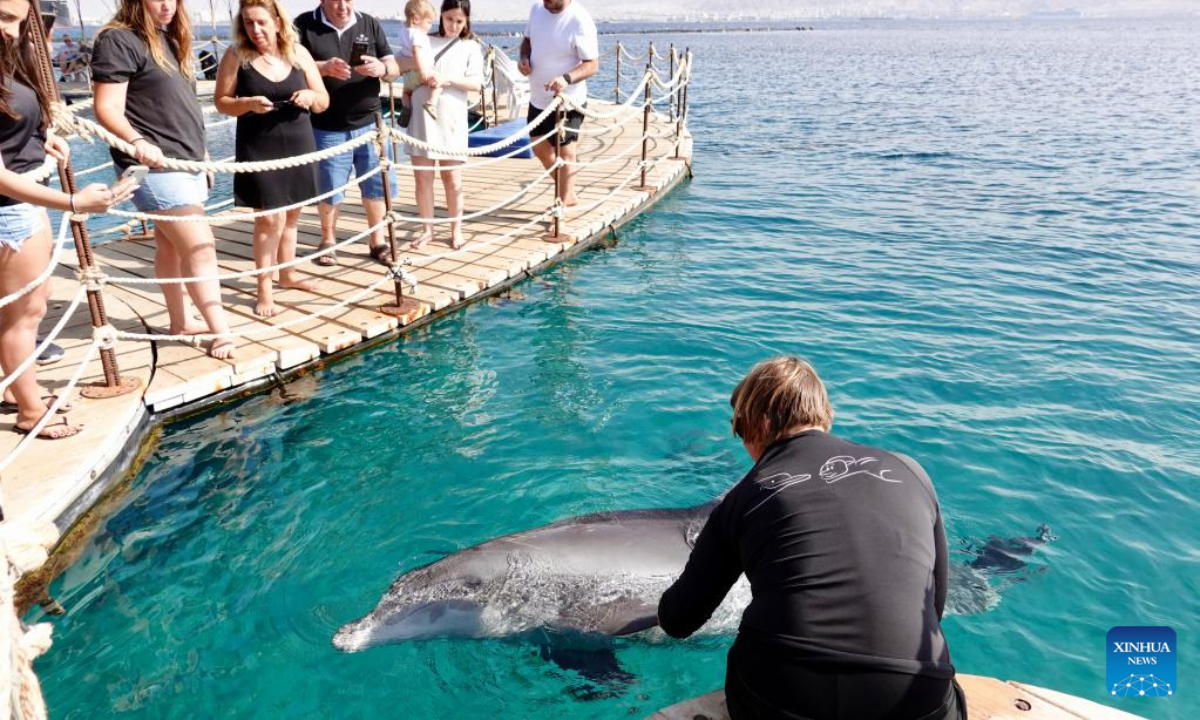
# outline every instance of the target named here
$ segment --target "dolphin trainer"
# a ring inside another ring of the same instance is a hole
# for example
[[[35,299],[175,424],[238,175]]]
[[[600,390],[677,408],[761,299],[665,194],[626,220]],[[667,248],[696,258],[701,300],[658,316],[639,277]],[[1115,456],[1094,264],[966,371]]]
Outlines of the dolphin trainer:
[[[658,599],[683,570],[695,540],[715,505],[715,501],[697,507],[606,512],[576,517],[487,541],[407,572],[398,577],[369,614],[340,628],[332,642],[338,649],[353,652],[379,644],[436,637],[503,637],[538,630],[621,636],[656,627]],[[981,553],[970,566],[952,562],[947,613],[970,614],[988,611],[1000,598],[988,582],[990,557]],[[734,633],[750,598],[750,588],[743,575],[701,631],[709,634]]]

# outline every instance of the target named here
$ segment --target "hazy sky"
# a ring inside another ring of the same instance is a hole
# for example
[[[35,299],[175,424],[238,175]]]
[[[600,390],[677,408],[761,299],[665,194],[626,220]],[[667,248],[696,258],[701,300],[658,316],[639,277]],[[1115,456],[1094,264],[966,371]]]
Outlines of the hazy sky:
[[[1200,14],[1200,0],[753,0],[743,3],[731,3],[727,0],[679,0],[651,2],[632,0],[581,0],[594,16],[603,19],[678,17],[690,13],[726,14],[738,6],[753,14],[801,17],[843,16],[852,18],[883,14],[896,16],[951,17],[1022,15],[1031,11],[1077,8],[1087,15],[1186,13]],[[473,7],[473,18],[483,20],[525,18],[531,4],[529,0],[478,0]],[[402,13],[403,0],[357,0],[356,8],[375,14],[398,15]],[[115,0],[82,0],[83,15],[89,18],[106,18]],[[293,13],[315,7],[317,0],[284,0],[285,7]],[[189,11],[207,17],[209,10],[208,0],[186,0]],[[215,0],[218,16],[227,16],[227,0]],[[236,8],[236,0],[229,0]]]

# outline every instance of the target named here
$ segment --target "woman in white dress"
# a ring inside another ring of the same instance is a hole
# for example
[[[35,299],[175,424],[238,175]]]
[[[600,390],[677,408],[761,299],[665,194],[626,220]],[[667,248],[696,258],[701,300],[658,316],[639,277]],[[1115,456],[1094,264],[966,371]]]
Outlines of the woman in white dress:
[[[468,146],[468,121],[469,93],[480,90],[483,74],[482,50],[471,29],[469,0],[443,0],[438,33],[430,37],[435,62],[433,79],[442,90],[437,106],[437,121],[424,112],[413,113],[408,130],[411,136],[439,148],[465,150]],[[440,169],[450,217],[460,217],[463,209],[461,172],[462,156],[446,155],[410,145],[408,149],[413,164],[431,169],[414,171],[418,209],[421,218],[432,219],[434,215],[434,174]],[[451,247],[458,250],[465,244],[461,220],[451,222]],[[424,84],[413,92],[413,107],[421,107],[428,101],[431,88]],[[412,247],[420,247],[434,237],[433,224],[426,223],[420,235],[412,241]]]

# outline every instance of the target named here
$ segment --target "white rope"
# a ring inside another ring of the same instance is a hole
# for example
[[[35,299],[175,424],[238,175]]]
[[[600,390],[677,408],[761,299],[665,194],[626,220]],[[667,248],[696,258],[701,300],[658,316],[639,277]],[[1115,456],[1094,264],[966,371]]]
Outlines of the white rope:
[[[85,170],[77,172],[75,175],[77,178],[97,172],[106,168],[112,168],[116,164],[110,160],[109,162],[89,168]]]
[[[272,215],[289,212],[327,199],[380,173],[383,167],[375,167],[363,175],[354,177],[346,184],[311,198],[280,208],[243,213],[233,213],[210,216],[202,214],[180,215],[171,215],[125,211],[110,209],[108,214],[120,217],[125,217],[141,220],[151,220],[155,222],[200,222],[217,225],[230,224],[235,222],[251,220]],[[214,209],[232,204],[234,200],[227,200],[213,205],[206,209]]]
[[[455,169],[468,171],[494,164],[501,161],[513,158],[521,153],[545,142],[552,138],[552,134],[547,134],[535,141],[522,145],[495,157],[485,158],[472,162],[462,161],[457,165],[450,167],[443,167],[439,169]],[[398,170],[424,171],[429,170],[431,166],[420,166],[409,163],[392,162],[391,167]],[[443,161],[448,160],[443,157]]]
[[[640,142],[635,141],[619,153],[601,160],[596,160],[587,162],[579,161],[563,161],[563,164],[570,167],[585,168],[599,167],[613,163],[625,159],[630,153],[642,151]],[[670,127],[656,134],[648,132],[640,137],[638,141],[647,139],[656,140],[663,139],[670,136],[674,133],[674,128]]]
[[[22,178],[36,183],[40,183],[47,180],[54,174],[57,169],[57,161],[52,155],[47,155],[44,160],[41,166],[35,169],[24,172],[20,174]]]
[[[57,418],[59,409],[67,402],[86,369],[96,354],[99,348],[99,343],[95,341],[89,344],[87,353],[66,386],[55,393],[55,399],[51,404],[48,410],[12,451],[0,462],[0,473],[7,469],[38,436],[51,419]]]
[[[381,222],[347,239],[336,243],[305,256],[296,258],[290,261],[259,269],[217,274],[212,276],[179,278],[150,278],[107,276],[107,283],[119,285],[162,285],[212,281],[234,280],[298,266],[319,257],[329,254],[360,240],[386,225],[390,221],[385,217]],[[170,336],[154,335],[158,339],[189,339],[202,336]],[[205,338],[221,336],[215,335],[204,335]]]
[[[62,316],[40,344],[35,349],[31,355],[23,360],[14,371],[6,375],[0,382],[0,393],[2,393],[25,372],[59,335],[64,327],[86,295],[87,290],[86,286],[81,285]]]
[[[285,169],[299,167],[324,160],[355,149],[377,139],[377,133],[372,131],[333,147],[297,156],[271,160],[244,162],[214,162],[183,160],[168,158],[163,159],[164,168],[188,172],[246,173]],[[77,132],[81,134],[94,134],[111,146],[131,156],[137,156],[134,146],[113,134],[94,121],[75,116],[70,116]]]
[[[598,120],[614,119],[631,109],[634,103],[641,99],[644,105],[644,100],[639,97],[652,76],[647,72],[635,89],[631,91],[629,98],[623,103],[614,107],[610,112],[601,112],[587,108],[580,102],[563,95],[556,96],[562,99],[568,109],[578,111],[586,117]]]
[[[0,299],[0,308],[5,307],[45,283],[49,278],[57,265],[65,243],[70,213],[64,213],[61,222],[59,236],[52,252],[51,258],[45,270],[35,278],[16,291]]]

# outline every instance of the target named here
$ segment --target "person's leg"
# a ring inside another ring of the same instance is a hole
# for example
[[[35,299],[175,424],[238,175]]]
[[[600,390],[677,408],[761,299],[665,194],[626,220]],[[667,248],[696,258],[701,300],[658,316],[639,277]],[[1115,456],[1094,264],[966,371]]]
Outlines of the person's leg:
[[[414,171],[415,192],[419,216],[423,219],[432,219],[434,215],[434,161],[426,157],[414,155],[411,159],[413,164],[421,168],[430,168],[426,170],[420,169]],[[425,223],[421,233],[411,243],[412,247],[419,248],[433,238],[434,234],[432,223]]]
[[[463,211],[461,170],[457,167],[462,163],[458,161],[442,161],[443,168],[441,174],[447,205],[448,215],[453,218],[460,217]],[[465,243],[461,220],[455,220],[450,223],[451,235],[451,248],[460,249]]]
[[[255,221],[252,246],[256,268],[261,270],[274,264],[280,244],[285,219],[282,213],[258,217]],[[258,297],[255,309],[256,316],[270,317],[276,314],[277,309],[273,301],[273,273],[268,272],[257,275],[257,289]]]
[[[185,286],[178,283],[167,283],[159,286],[164,298],[168,313],[168,335],[187,335],[207,332],[207,326],[193,319],[188,305]],[[173,242],[168,239],[167,232],[168,223],[156,223],[154,231],[155,247],[155,276],[161,279],[183,277],[180,260]]]
[[[46,283],[0,310],[0,365],[7,376],[36,350],[36,335],[38,326],[46,312],[50,284]],[[0,296],[11,294],[30,282],[45,270],[51,256],[52,242],[48,221],[44,217],[40,227],[22,243],[20,251],[6,246],[0,246]],[[9,388],[18,406],[16,427],[26,430],[33,428],[49,410],[36,379],[36,362],[11,383]],[[77,434],[80,428],[65,422],[47,425],[41,432],[41,437],[56,438]]]
[[[384,196],[385,191],[383,173],[376,173],[359,184],[363,206],[369,226],[374,227],[383,221],[386,211]],[[380,161],[373,142],[356,148],[354,155],[354,165],[357,176],[361,177],[378,168]],[[384,237],[384,227],[379,227],[374,230],[368,238],[368,244],[372,257],[381,262],[390,263],[390,249]],[[389,187],[393,192],[395,188],[394,173],[388,168]],[[372,127],[368,126],[354,132],[354,136],[373,131]],[[390,155],[390,142],[385,144]]]
[[[214,238],[209,224],[201,222],[180,221],[159,223],[157,227],[161,229],[178,257],[179,271],[183,277],[210,277],[218,274],[218,268]],[[187,293],[207,323],[206,332],[216,334],[229,333],[229,328],[221,300],[219,283],[215,278],[186,283]],[[217,338],[210,344],[209,355],[219,359],[226,359],[233,356],[235,346],[231,338]],[[163,214],[174,215],[203,214],[203,206],[194,205],[159,211]]]
[[[534,136],[531,132],[531,141],[537,143],[533,147],[533,151],[538,160],[542,163],[543,167],[547,169],[551,167],[555,160],[555,154],[554,139],[538,143],[537,142],[542,136]]]
[[[283,224],[282,232],[275,259],[275,263],[282,264],[291,262],[295,259],[297,242],[298,222],[302,209],[298,208],[287,212]],[[309,291],[317,289],[315,283],[304,280],[297,268],[293,266],[279,270],[279,287],[284,288],[291,288]]]
[[[318,193],[324,195],[346,184],[349,180],[353,165],[349,154],[343,153],[318,162]],[[344,194],[339,192],[318,203],[318,211],[321,229],[321,239],[319,247],[327,247],[336,243],[336,232],[338,220],[338,206],[344,198]],[[326,131],[314,129],[315,146],[318,151],[339,145],[349,140],[351,136],[349,132]],[[331,253],[320,257],[315,262],[319,265],[327,266],[336,264],[336,257]]]
[[[556,170],[559,174],[559,197],[562,201],[564,206],[571,207],[580,203],[574,191],[574,177],[576,168],[570,165],[565,165]],[[565,162],[572,163],[577,160],[577,143],[571,143],[560,146],[561,157]]]

